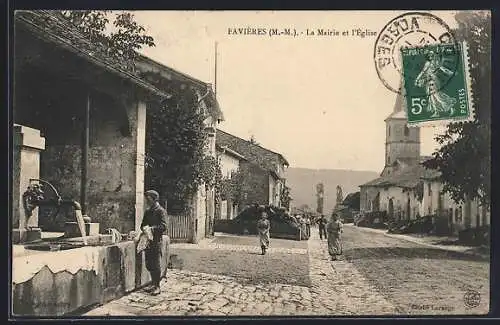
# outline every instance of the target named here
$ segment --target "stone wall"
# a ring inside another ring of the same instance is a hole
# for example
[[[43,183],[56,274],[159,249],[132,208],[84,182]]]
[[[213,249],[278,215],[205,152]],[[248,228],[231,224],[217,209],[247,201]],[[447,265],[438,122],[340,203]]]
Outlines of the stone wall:
[[[108,302],[146,285],[152,280],[145,266],[144,253],[136,254],[136,245],[131,241],[125,241],[113,245],[97,247],[87,247],[55,252],[49,252],[13,257],[12,275],[12,311],[15,316],[60,316],[72,313],[76,313],[84,308]],[[162,274],[166,274],[169,258],[169,247],[170,241],[168,236],[164,236],[162,246]]]
[[[109,103],[95,102],[90,115],[90,141],[88,165],[87,202],[87,214],[92,217],[93,221],[101,223],[101,229],[112,227],[124,232],[135,229],[136,223],[142,220],[142,201],[144,182],[144,139],[145,119],[140,117],[145,113],[145,106],[132,103],[125,107],[117,107]],[[80,201],[81,185],[81,170],[82,166],[81,145],[77,143],[62,143],[61,139],[54,139],[48,131],[47,147],[41,156],[41,177],[54,184],[63,196]],[[65,220],[72,220],[72,213],[68,211],[60,215],[53,230],[60,230]],[[50,227],[51,220],[40,223],[46,227]]]
[[[97,80],[92,84],[85,84],[81,79],[69,78],[61,72],[57,72],[39,67],[26,66],[16,72],[14,122],[41,130],[46,140],[46,148],[41,153],[40,161],[41,165],[40,176],[54,184],[64,197],[81,201],[81,186],[82,150],[84,119],[88,96],[90,96],[90,146],[89,150],[87,200],[88,214],[97,222],[101,222],[101,229],[112,227],[123,231],[134,230],[136,222],[142,219],[143,207],[145,119],[146,104],[133,98],[133,93],[127,93],[121,84],[106,83],[102,80]],[[57,220],[47,220],[48,211],[40,211],[40,223],[43,230],[61,231],[66,218],[73,220],[72,211],[62,211]]]

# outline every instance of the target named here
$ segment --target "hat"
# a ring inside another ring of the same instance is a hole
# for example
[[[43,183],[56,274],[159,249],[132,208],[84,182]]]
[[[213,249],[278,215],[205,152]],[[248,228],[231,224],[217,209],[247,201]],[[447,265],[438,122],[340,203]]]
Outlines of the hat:
[[[149,197],[153,199],[154,201],[158,201],[159,199],[159,193],[157,191],[153,190],[149,190],[145,192],[144,195]]]

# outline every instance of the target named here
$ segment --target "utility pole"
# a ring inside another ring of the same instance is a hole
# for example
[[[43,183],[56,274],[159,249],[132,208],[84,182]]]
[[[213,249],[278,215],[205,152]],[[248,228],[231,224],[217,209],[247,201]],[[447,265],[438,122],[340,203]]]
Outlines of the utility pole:
[[[217,59],[218,53],[217,48],[218,44],[216,40],[215,45],[215,52],[214,69],[214,90],[215,98],[217,98]]]

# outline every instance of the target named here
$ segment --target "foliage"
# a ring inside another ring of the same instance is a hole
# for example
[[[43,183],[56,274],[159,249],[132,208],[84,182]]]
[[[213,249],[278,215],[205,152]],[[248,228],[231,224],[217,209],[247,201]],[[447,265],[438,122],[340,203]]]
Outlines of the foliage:
[[[342,203],[342,205],[347,207],[351,209],[359,211],[360,209],[360,193],[359,191],[357,192],[351,193],[346,196]]]
[[[456,32],[458,40],[466,40],[469,45],[470,69],[472,84],[472,98],[475,108],[475,117],[473,122],[449,123],[444,134],[435,138],[442,147],[434,153],[432,159],[423,164],[427,167],[439,170],[442,174],[441,178],[444,184],[444,191],[449,192],[454,201],[459,202],[467,198],[472,199],[478,198],[483,205],[489,206],[490,202],[491,179],[491,149],[490,145],[491,131],[491,15],[486,12],[460,12],[455,16],[460,26]]]
[[[220,172],[217,161],[214,157],[208,156],[204,152],[208,139],[204,123],[206,114],[198,108],[198,97],[194,89],[189,87],[159,78],[156,74],[143,75],[151,82],[172,94],[171,98],[161,104],[151,104],[147,112],[147,125],[148,135],[146,141],[146,149],[147,165],[146,174],[147,186],[156,188],[164,194],[169,202],[173,201],[178,210],[184,211],[192,195],[204,184],[209,187],[218,185],[217,176]]]
[[[317,205],[316,213],[322,214],[324,209],[324,184],[322,183],[318,183],[316,187]]]
[[[339,205],[341,205],[343,201],[343,193],[342,189],[340,185],[337,185],[336,190],[336,206]]]
[[[293,200],[291,196],[291,188],[286,185],[285,184],[282,188],[280,195],[280,202],[281,206],[287,209],[287,210],[290,209],[290,205],[292,200]]]
[[[155,46],[154,40],[151,36],[146,34],[145,28],[136,22],[133,15],[129,12],[121,12],[115,13],[112,22],[109,17],[114,13],[108,10],[81,10],[75,11],[65,10],[60,13],[84,33],[90,37],[92,42],[98,42],[103,45],[107,55],[115,58],[130,68],[134,68],[134,60],[137,56],[137,51],[146,46],[151,47]]]

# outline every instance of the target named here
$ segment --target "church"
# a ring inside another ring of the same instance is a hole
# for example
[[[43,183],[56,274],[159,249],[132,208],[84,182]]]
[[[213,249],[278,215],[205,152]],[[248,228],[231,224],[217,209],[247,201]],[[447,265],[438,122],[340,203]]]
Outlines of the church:
[[[486,207],[482,207],[477,200],[467,200],[458,204],[453,201],[447,192],[443,192],[443,185],[439,179],[440,171],[425,168],[422,163],[432,157],[420,156],[420,127],[407,127],[405,102],[403,96],[398,94],[393,111],[385,120],[386,135],[385,148],[385,165],[379,177],[360,186],[360,211],[364,213],[379,211],[385,211],[390,219],[401,220],[409,220],[432,215],[447,218],[449,231],[455,234],[462,230],[490,224],[490,211]]]

